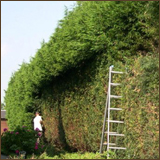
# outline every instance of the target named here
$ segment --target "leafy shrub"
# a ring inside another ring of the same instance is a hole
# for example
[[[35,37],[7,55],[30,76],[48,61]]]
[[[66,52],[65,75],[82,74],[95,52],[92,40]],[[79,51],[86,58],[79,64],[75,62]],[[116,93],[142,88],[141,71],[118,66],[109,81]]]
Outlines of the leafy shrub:
[[[53,156],[53,157],[48,156],[46,155],[48,154],[44,153],[38,158],[41,159],[107,159],[107,152],[106,152],[102,154],[98,153],[99,152],[95,153],[90,152],[80,153],[81,152],[73,153],[69,153],[65,152],[65,153],[58,155]],[[112,152],[109,153],[112,155],[109,159],[115,158],[114,155],[114,153]]]
[[[43,143],[41,140],[39,144],[37,142],[37,138],[40,136],[37,131],[31,130],[30,131],[27,127],[23,126],[24,127],[17,127],[16,130],[12,131],[8,131],[6,128],[5,132],[3,132],[1,139],[2,153],[7,154],[16,153],[14,154],[19,154],[20,151],[26,151],[27,155],[28,154],[34,153],[37,154],[43,151],[44,147]]]

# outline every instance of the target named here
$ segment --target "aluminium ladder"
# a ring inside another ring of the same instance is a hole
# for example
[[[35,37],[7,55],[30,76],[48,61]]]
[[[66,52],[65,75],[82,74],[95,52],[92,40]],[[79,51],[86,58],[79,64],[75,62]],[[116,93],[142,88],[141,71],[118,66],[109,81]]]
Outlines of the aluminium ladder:
[[[100,148],[100,153],[104,152],[103,151],[103,146],[106,145],[107,145],[107,151],[109,151],[109,149],[127,149],[123,147],[115,147],[116,144],[114,143],[108,143],[110,142],[109,139],[110,141],[110,136],[124,136],[124,134],[120,134],[116,132],[110,132],[110,123],[125,123],[122,121],[114,120],[110,120],[110,111],[114,110],[117,111],[122,110],[122,108],[111,108],[110,105],[111,98],[115,98],[117,99],[123,97],[121,96],[111,95],[111,86],[118,86],[121,84],[119,83],[112,83],[111,80],[112,76],[111,75],[112,73],[117,74],[123,74],[123,72],[115,71],[112,70],[114,66],[112,66],[114,65],[110,66],[109,71],[109,80],[108,91],[105,110],[104,117],[104,121],[103,123],[102,134]],[[107,143],[105,142],[104,144],[104,134],[107,134]],[[105,129],[106,121],[107,121],[107,131],[105,131]],[[107,158],[109,158],[109,154],[107,152]],[[108,111],[108,119],[106,120],[107,114]]]

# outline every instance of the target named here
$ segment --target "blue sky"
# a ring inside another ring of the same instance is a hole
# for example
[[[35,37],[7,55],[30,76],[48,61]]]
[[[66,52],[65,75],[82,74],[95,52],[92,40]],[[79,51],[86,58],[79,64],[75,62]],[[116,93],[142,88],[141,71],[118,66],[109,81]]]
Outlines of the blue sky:
[[[7,90],[8,83],[12,74],[13,73],[18,70],[23,61],[29,62],[30,58],[34,56],[38,48],[40,48],[40,44],[44,38],[45,42],[47,42],[57,26],[59,20],[64,18],[64,14],[65,6],[71,10],[76,3],[75,1],[1,1],[1,102],[5,101],[4,100],[4,94],[5,96],[4,90]]]

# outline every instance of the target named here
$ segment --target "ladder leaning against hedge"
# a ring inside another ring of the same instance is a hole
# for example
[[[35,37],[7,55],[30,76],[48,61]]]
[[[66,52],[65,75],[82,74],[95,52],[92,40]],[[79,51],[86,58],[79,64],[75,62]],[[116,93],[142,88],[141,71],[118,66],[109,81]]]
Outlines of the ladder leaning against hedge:
[[[110,142],[109,140],[110,136],[124,136],[124,134],[120,134],[116,132],[110,132],[110,123],[125,123],[122,121],[114,120],[110,120],[110,111],[114,110],[117,111],[122,110],[122,108],[110,108],[110,102],[111,98],[120,98],[123,96],[111,95],[111,86],[118,86],[121,84],[119,83],[112,83],[111,80],[112,75],[111,77],[111,75],[112,73],[117,74],[123,74],[123,72],[115,71],[111,70],[113,69],[113,64],[111,67],[110,65],[109,72],[109,80],[108,91],[105,110],[104,117],[104,121],[103,123],[102,134],[100,148],[100,153],[104,152],[103,151],[103,146],[106,145],[107,145],[107,151],[109,151],[109,149],[127,149],[123,147],[115,147],[116,144],[114,143],[108,143]],[[107,134],[107,143],[104,143],[104,134]],[[105,131],[105,129],[106,121],[107,121],[107,131]],[[106,120],[107,114],[108,111],[108,119]],[[108,154],[107,154],[108,156],[110,155]]]

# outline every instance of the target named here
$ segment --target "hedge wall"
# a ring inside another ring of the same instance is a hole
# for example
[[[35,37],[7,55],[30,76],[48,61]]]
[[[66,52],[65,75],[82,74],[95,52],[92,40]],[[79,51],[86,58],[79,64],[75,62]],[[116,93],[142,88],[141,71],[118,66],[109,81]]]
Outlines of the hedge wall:
[[[154,159],[159,159],[159,62],[159,57],[158,52],[154,52],[156,53],[153,55],[141,56],[136,59],[131,71],[127,76],[124,83],[123,100],[124,112],[125,125],[124,132],[126,136],[125,140],[125,144],[128,149],[126,154],[127,158]]]
[[[37,110],[41,111],[44,119],[45,129],[45,134],[47,141],[57,145],[58,147],[62,147],[74,150],[89,151],[96,151],[99,149],[104,110],[108,84],[108,69],[110,65],[114,64],[116,69],[125,71],[127,69],[130,74],[120,77],[114,77],[116,81],[121,81],[125,84],[122,88],[112,90],[118,94],[124,93],[124,98],[122,102],[113,102],[114,107],[116,105],[123,107],[125,112],[118,114],[114,114],[113,118],[122,118],[127,122],[125,127],[118,126],[119,131],[126,132],[127,137],[125,141],[118,139],[118,141],[129,148],[126,152],[117,153],[121,157],[127,156],[132,158],[143,157],[147,153],[148,156],[157,157],[158,155],[153,153],[157,150],[157,145],[151,142],[158,142],[157,129],[157,122],[156,118],[158,111],[157,109],[158,97],[149,97],[149,93],[156,92],[158,79],[156,74],[159,67],[154,63],[158,60],[155,58],[158,53],[158,31],[159,25],[158,21],[159,9],[159,3],[155,1],[142,1],[138,2],[130,1],[123,2],[117,1],[93,1],[89,2],[78,2],[75,8],[71,11],[66,10],[64,19],[60,20],[58,26],[48,42],[42,42],[41,47],[30,61],[30,63],[23,62],[19,70],[13,74],[9,83],[5,98],[9,128],[13,129],[20,125],[27,125],[32,127],[31,121],[34,115],[33,113]],[[151,123],[145,123],[154,118],[155,123],[154,128]],[[154,140],[146,142],[146,136],[149,139],[154,136]],[[154,148],[151,154],[146,146]],[[147,128],[154,134],[148,134]],[[135,128],[136,134],[130,132]],[[142,130],[144,133],[138,138]],[[155,81],[151,80],[155,75]],[[135,117],[135,113],[141,113]],[[155,67],[148,68],[154,64]],[[140,74],[135,75],[135,71]],[[138,125],[137,129],[134,122]],[[133,66],[135,60],[136,66]],[[157,92],[154,96],[158,96]],[[116,126],[112,126],[114,130]],[[149,113],[150,109],[153,112]],[[133,112],[126,112],[132,110]],[[141,126],[144,127],[140,130]]]
[[[42,109],[42,113],[44,118],[45,131],[45,135],[48,141],[62,147],[70,147],[74,150],[75,149],[83,151],[98,151],[99,149],[103,120],[104,108],[106,98],[108,78],[108,73],[105,73],[108,67],[106,62],[100,63],[100,61],[97,57],[94,61],[86,63],[83,67],[71,70],[61,77],[58,77],[54,83],[49,85],[44,88],[42,97],[39,102]],[[125,120],[125,125],[111,126],[112,131],[117,131],[126,135],[125,139],[121,138],[116,139],[117,143],[121,146],[127,147],[127,151],[117,151],[118,158],[158,158],[159,130],[159,114],[158,99],[159,95],[158,93],[159,87],[158,72],[159,68],[158,63],[158,59],[156,55],[152,56],[146,55],[148,56],[141,56],[135,59],[135,66],[130,66],[126,75],[119,77],[113,77],[114,81],[122,83],[122,89],[112,90],[112,92],[118,95],[122,94],[123,96],[122,102],[112,101],[111,105],[114,107],[122,107],[124,110],[118,114],[112,113],[113,119]],[[117,65],[116,69],[124,70],[124,66],[119,62]],[[98,69],[94,66],[99,66]]]

